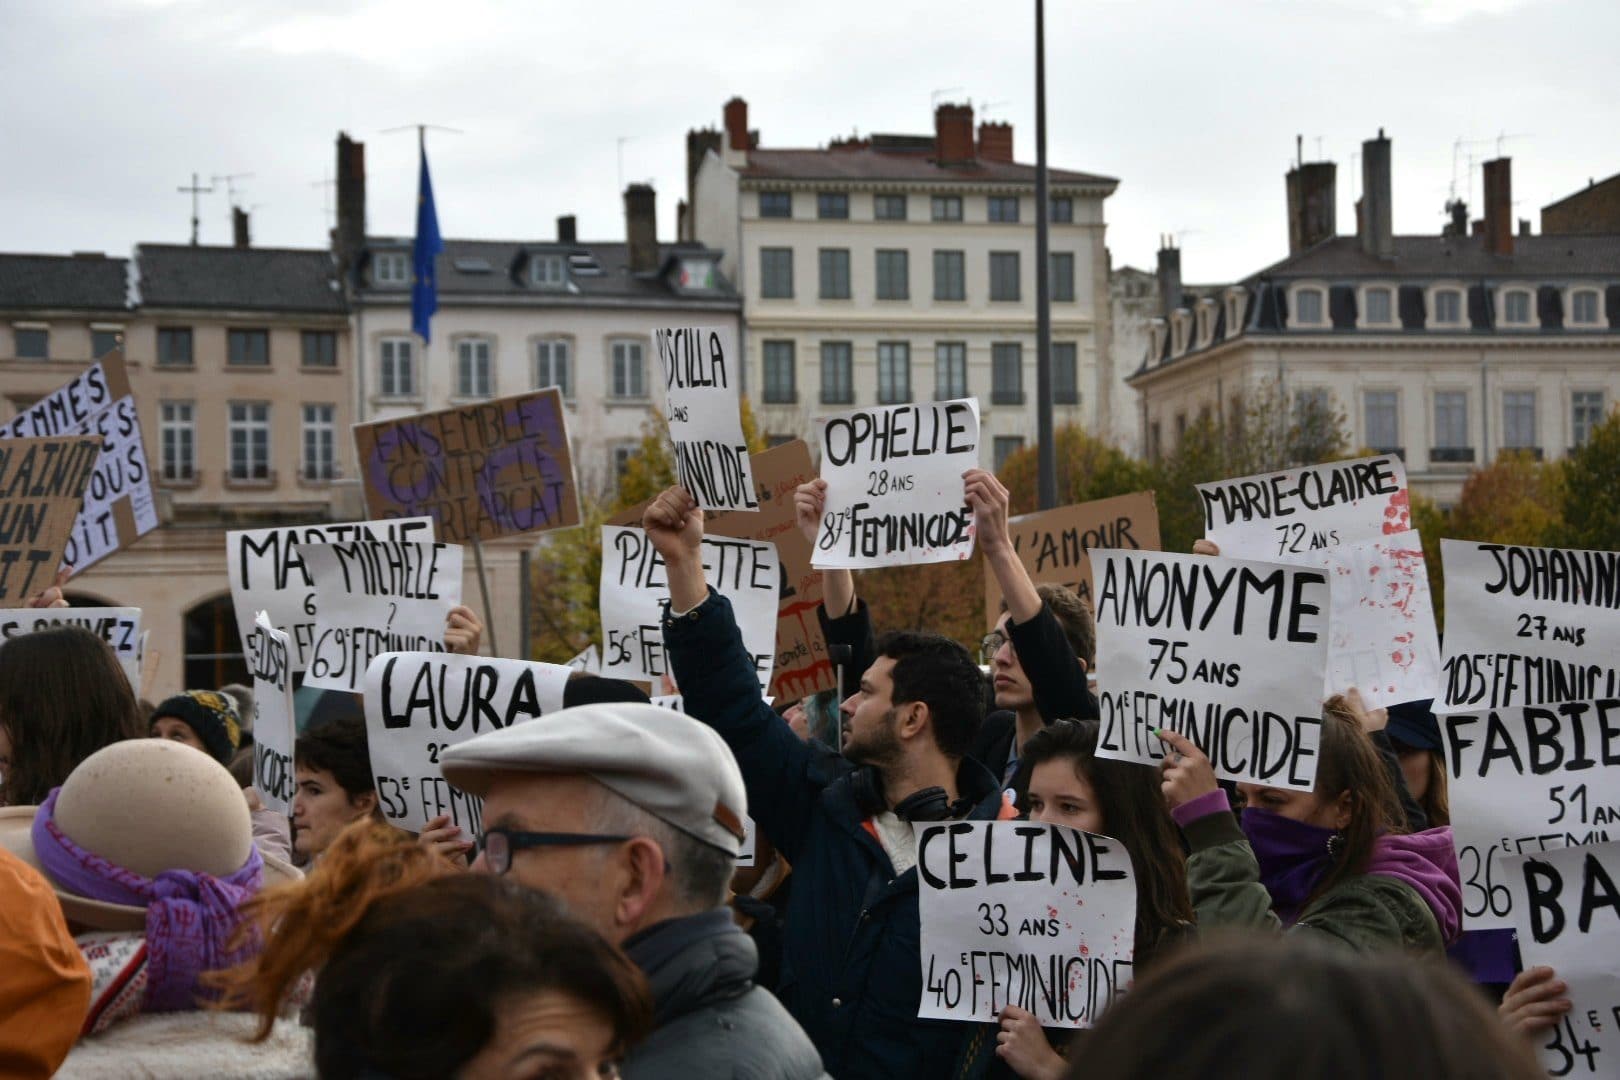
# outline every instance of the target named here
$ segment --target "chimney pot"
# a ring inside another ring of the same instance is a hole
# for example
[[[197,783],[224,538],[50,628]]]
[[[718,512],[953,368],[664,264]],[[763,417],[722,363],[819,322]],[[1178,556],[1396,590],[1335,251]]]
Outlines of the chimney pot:
[[[647,184],[630,184],[624,192],[629,269],[632,274],[652,273],[658,268],[658,246],[656,232],[656,195],[652,186]]]
[[[1518,235],[1521,237],[1528,237],[1532,235],[1531,227],[1531,221],[1528,219],[1519,219],[1519,230]]]
[[[1380,127],[1378,138],[1363,142],[1363,186],[1362,209],[1358,230],[1363,251],[1379,259],[1391,259],[1394,254],[1392,212],[1391,169],[1391,143]]]
[[[936,163],[943,166],[948,165],[972,163],[975,159],[973,112],[971,105],[941,104],[935,110],[936,127],[935,150]]]
[[[239,249],[245,249],[250,248],[250,227],[249,212],[239,207],[232,207],[233,234],[234,246]]]
[[[724,124],[726,131],[728,149],[744,153],[751,149],[748,127],[748,104],[742,97],[732,97],[723,107]]]
[[[1484,238],[1486,251],[1494,255],[1511,256],[1514,251],[1511,181],[1511,158],[1501,157],[1485,163],[1483,168],[1484,180]]]
[[[1326,161],[1300,165],[1286,174],[1290,254],[1295,254],[1336,235],[1336,164]]]
[[[347,134],[340,132],[337,141],[337,225],[334,236],[336,254],[341,268],[345,274],[351,271],[366,240],[366,180],[364,144],[350,139]]]
[[[570,214],[557,217],[557,239],[559,243],[575,243],[577,239],[575,215]]]
[[[1182,306],[1183,298],[1181,279],[1180,252],[1173,244],[1167,244],[1158,251],[1157,275],[1163,308],[1164,317],[1168,319]]]
[[[981,160],[1013,163],[1014,157],[1013,126],[1006,122],[984,122],[979,125],[978,155]]]

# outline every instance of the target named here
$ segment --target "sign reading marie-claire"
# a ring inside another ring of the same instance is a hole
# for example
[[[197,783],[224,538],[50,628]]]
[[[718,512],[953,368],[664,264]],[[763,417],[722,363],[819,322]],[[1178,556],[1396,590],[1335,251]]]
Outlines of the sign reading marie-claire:
[[[1197,485],[1204,512],[1205,538],[1218,545],[1223,555],[1260,560],[1279,561],[1341,544],[1374,539],[1411,529],[1410,504],[1403,461],[1397,455],[1382,456],[1314,465]]]

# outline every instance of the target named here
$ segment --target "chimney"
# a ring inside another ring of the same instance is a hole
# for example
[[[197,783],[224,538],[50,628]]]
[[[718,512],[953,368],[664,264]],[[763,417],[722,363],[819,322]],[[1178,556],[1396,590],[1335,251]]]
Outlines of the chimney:
[[[1392,219],[1391,173],[1391,143],[1380,127],[1377,138],[1363,142],[1363,208],[1360,233],[1362,251],[1379,259],[1391,259],[1394,254]]]
[[[973,110],[970,105],[941,104],[936,109],[935,161],[940,165],[968,164],[975,160]]]
[[[978,155],[981,160],[1009,163],[1014,161],[1013,127],[1009,122],[983,122],[979,124]]]
[[[1180,252],[1170,237],[1164,236],[1161,240],[1161,246],[1157,255],[1157,281],[1162,300],[1164,317],[1168,319],[1182,306],[1183,300],[1180,257]]]
[[[656,196],[653,187],[647,184],[630,184],[625,191],[626,235],[629,258],[629,271],[633,274],[653,273],[658,269],[658,246],[656,232]]]
[[[733,151],[745,153],[751,148],[748,129],[748,107],[744,98],[734,97],[723,106],[723,112],[728,148]]]
[[[557,221],[557,242],[571,244],[577,242],[576,227],[576,218],[574,214],[558,216]]]
[[[1469,227],[1468,210],[1466,202],[1461,199],[1454,199],[1446,203],[1446,209],[1449,216],[1449,224],[1443,229],[1443,236],[1455,238],[1462,238],[1467,236]]]
[[[1286,174],[1290,255],[1295,254],[1336,235],[1336,165],[1331,161],[1298,164]]]
[[[1532,227],[1530,219],[1519,219],[1519,228],[1518,235],[1521,237],[1528,237],[1532,235]]]
[[[234,246],[239,249],[246,249],[251,247],[250,237],[249,212],[239,207],[232,207],[232,215]]]
[[[1486,251],[1494,255],[1511,256],[1514,252],[1511,182],[1511,158],[1501,157],[1485,163],[1483,168],[1484,190],[1484,246]]]
[[[340,133],[337,140],[337,224],[334,234],[334,245],[340,268],[346,275],[351,272],[358,254],[365,244],[366,232],[366,182],[364,144],[352,140],[344,133]]]

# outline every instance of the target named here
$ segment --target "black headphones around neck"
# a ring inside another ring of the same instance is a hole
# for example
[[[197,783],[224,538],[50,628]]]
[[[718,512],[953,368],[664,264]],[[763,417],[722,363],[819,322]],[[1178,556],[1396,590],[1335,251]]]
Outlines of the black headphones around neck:
[[[952,803],[943,787],[933,786],[916,791],[892,808],[895,815],[902,820],[910,822],[934,822],[952,819],[964,812],[967,800],[962,799]],[[882,775],[874,765],[863,765],[850,776],[853,794],[859,809],[870,817],[890,810],[884,791]]]

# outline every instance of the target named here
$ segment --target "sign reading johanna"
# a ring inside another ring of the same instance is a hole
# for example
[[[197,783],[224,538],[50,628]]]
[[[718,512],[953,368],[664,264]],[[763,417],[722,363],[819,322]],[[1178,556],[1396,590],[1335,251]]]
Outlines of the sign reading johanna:
[[[30,597],[51,586],[79,521],[87,484],[92,480],[103,450],[100,437],[68,436],[0,440],[0,608],[22,606]]]
[[[677,479],[703,509],[758,509],[749,452],[741,423],[740,368],[733,329],[721,327],[684,327],[655,330],[653,337],[665,382],[667,413]]]

